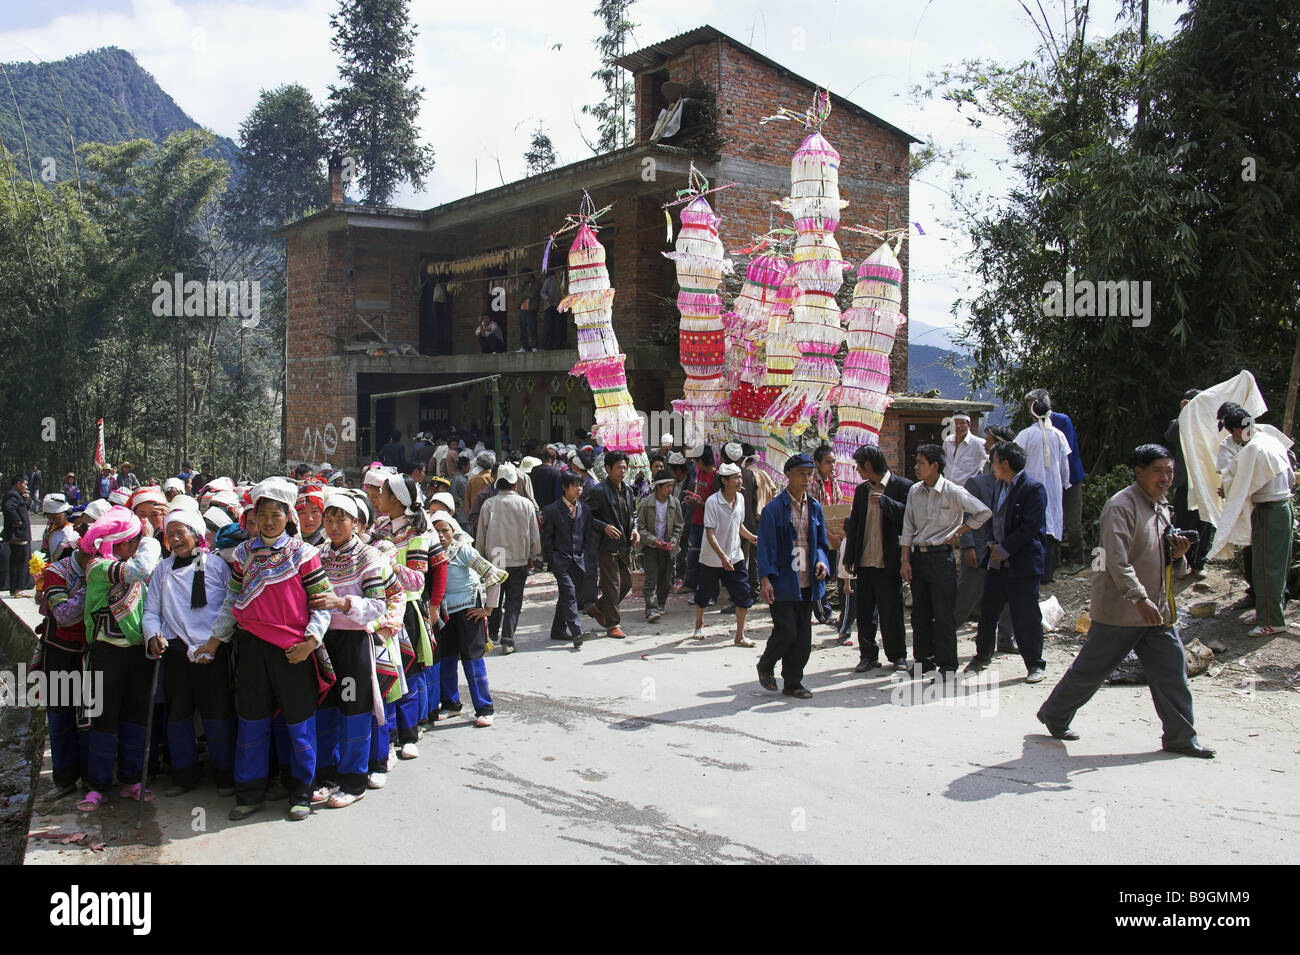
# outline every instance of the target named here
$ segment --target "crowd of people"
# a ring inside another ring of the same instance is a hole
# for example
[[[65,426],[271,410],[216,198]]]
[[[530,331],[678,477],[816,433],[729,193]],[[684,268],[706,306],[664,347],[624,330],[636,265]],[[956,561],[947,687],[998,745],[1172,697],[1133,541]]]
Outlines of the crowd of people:
[[[85,673],[104,685],[94,713],[66,699],[48,710],[55,797],[79,793],[78,809],[92,813],[118,784],[122,799],[153,799],[142,783],[145,767],[166,762],[172,797],[200,785],[199,734],[220,794],[234,797],[231,819],[244,819],[275,799],[288,799],[290,819],[305,819],[315,807],[343,808],[383,785],[399,762],[418,758],[422,732],[463,712],[459,675],[464,674],[475,727],[491,727],[495,713],[485,661],[493,648],[513,654],[527,578],[545,567],[559,589],[548,637],[579,649],[591,635],[624,639],[621,608],[640,563],[645,621],[658,622],[674,594],[695,605],[693,639],[708,639],[704,615],[725,591],[735,647],[755,648],[746,631],[748,612],[759,599],[770,609],[771,631],[755,664],[760,687],[802,700],[813,696],[804,681],[815,617],[836,627],[846,646],[857,629],[860,674],[880,667],[952,685],[959,667],[956,628],[978,611],[976,650],[964,670],[979,673],[1000,653],[1018,653],[1030,684],[1046,677],[1038,587],[1051,577],[1062,536],[1083,554],[1071,492],[1082,480],[1071,423],[1040,390],[1025,398],[1035,424],[1016,435],[994,426],[978,437],[960,414],[948,440],[915,449],[915,481],[895,473],[881,448],[863,445],[852,456],[860,479],[843,522],[828,520],[825,507],[845,502],[830,446],[790,456],[778,481],[745,443],[677,449],[670,434],[650,453],[648,471],[629,480],[627,455],[594,443],[531,445],[500,457],[470,436],[418,434],[410,455],[396,432],[353,489],[340,469],[304,465],[255,483],[188,469],[160,485],[118,480],[109,466],[88,503],[71,482],[40,500],[47,521],[35,567],[42,620],[37,666],[51,676]],[[1099,522],[1104,565],[1092,580],[1091,628],[1083,650],[1038,711],[1052,736],[1074,740],[1073,717],[1130,650],[1143,660],[1168,750],[1204,758],[1214,753],[1198,744],[1171,595],[1172,575],[1193,572],[1203,543],[1178,528],[1165,497],[1179,479],[1173,450],[1147,443],[1132,452],[1133,483],[1106,502]],[[1259,606],[1255,637],[1280,632],[1290,543],[1292,464],[1238,405],[1221,407],[1220,470],[1230,488],[1236,465],[1248,470],[1259,535],[1247,565]],[[29,540],[27,474],[5,496],[5,541]],[[904,584],[911,590],[911,659],[904,620]],[[839,585],[840,619],[834,621],[826,591]]]

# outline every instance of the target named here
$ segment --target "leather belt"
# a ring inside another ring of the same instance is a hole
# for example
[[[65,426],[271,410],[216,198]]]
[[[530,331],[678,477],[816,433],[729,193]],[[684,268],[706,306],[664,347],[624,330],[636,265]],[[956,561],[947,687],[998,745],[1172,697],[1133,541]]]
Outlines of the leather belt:
[[[914,545],[911,550],[917,552],[924,553],[944,551],[951,553],[954,548],[950,545],[944,543],[939,545]]]

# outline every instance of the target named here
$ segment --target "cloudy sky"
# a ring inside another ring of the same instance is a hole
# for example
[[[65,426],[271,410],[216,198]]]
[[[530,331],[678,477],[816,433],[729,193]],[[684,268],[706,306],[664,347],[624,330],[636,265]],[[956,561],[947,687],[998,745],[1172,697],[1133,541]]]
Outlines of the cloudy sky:
[[[593,40],[600,30],[592,0],[482,0],[476,3],[411,0],[412,21],[417,25],[415,80],[426,88],[421,124],[424,139],[436,148],[438,165],[422,191],[401,191],[393,204],[423,208],[521,176],[529,134],[539,122],[549,131],[563,164],[591,156],[576,127],[593,139],[593,125],[580,108],[600,97]],[[913,104],[906,92],[930,72],[974,56],[1014,62],[1033,56],[1038,35],[1017,0],[761,0],[641,0],[631,8],[636,49],[707,23],[923,139],[933,134],[942,146],[964,144],[981,187],[997,192],[1003,180],[996,164],[1004,149],[996,130],[973,130],[944,103]],[[259,91],[292,82],[304,84],[321,102],[337,76],[328,20],[338,0],[45,0],[0,0],[0,61],[54,60],[107,45],[126,48],[193,119],[234,140]],[[912,238],[911,318],[933,325],[951,325],[950,305],[967,288],[960,235],[940,223],[950,218],[943,171],[935,171],[912,186],[911,211],[927,235]],[[1153,31],[1168,35],[1186,4],[1159,0],[1151,5]],[[1113,31],[1117,0],[1096,0],[1090,34]],[[1061,0],[1041,0],[1042,6],[1060,21]]]

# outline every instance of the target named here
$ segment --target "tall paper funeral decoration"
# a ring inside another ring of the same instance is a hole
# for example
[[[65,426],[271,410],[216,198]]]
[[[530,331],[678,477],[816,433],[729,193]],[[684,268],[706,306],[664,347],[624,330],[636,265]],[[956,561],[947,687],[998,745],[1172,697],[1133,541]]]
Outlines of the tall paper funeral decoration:
[[[726,351],[721,299],[718,293],[723,274],[732,272],[732,263],[724,257],[724,249],[718,235],[719,219],[704,196],[713,191],[692,164],[687,188],[678,192],[678,198],[665,206],[685,204],[680,214],[681,224],[674,251],[662,253],[674,262],[679,286],[677,302],[681,315],[679,350],[680,362],[686,374],[683,399],[673,400],[673,408],[686,420],[688,443],[727,441],[730,412],[724,372]]]
[[[593,437],[608,450],[625,451],[629,456],[629,474],[648,472],[642,425],[628,391],[624,365],[626,360],[612,326],[612,304],[615,291],[610,285],[605,249],[597,238],[595,221],[611,207],[596,211],[590,196],[584,193],[579,213],[567,217],[567,225],[551,235],[544,258],[543,271],[555,236],[576,228],[577,232],[568,256],[568,294],[557,306],[559,312],[572,311],[577,329],[579,360],[570,371],[570,375],[585,375],[591,388],[595,405]]]

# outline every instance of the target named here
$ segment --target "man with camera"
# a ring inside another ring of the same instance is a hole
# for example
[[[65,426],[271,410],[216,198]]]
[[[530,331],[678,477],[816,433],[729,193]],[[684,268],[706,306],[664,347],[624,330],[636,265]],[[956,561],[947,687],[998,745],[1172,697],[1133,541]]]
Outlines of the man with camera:
[[[1171,565],[1182,562],[1196,535],[1172,526],[1169,505],[1163,500],[1174,480],[1173,455],[1161,445],[1145,444],[1133,451],[1134,483],[1108,499],[1101,514],[1101,571],[1093,577],[1090,612],[1092,623],[1081,651],[1036,715],[1055,739],[1076,740],[1080,735],[1069,727],[1075,714],[1091,697],[1129,652],[1134,650],[1144,665],[1154,704],[1163,726],[1162,748],[1166,751],[1201,758],[1213,758],[1214,750],[1200,746],[1194,727],[1193,708],[1182,643],[1173,627],[1174,617],[1169,590]]]

